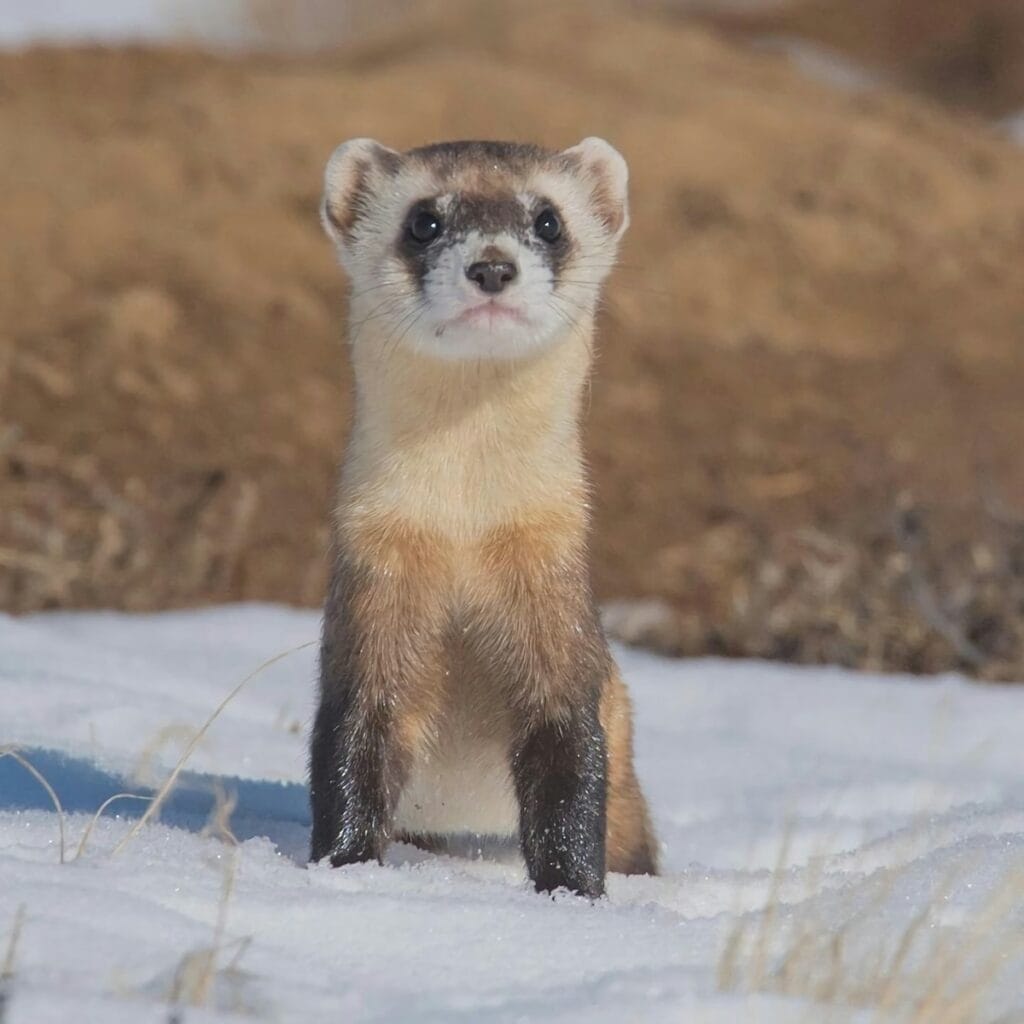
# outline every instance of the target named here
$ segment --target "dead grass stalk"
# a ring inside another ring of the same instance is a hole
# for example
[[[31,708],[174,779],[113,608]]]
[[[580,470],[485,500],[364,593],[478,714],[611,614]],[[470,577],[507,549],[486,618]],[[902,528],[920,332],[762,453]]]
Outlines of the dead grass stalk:
[[[218,705],[189,742],[171,773],[154,797],[146,811],[127,834],[113,849],[112,855],[116,855],[122,851],[157,814],[172,790],[187,762],[212,725],[224,710],[250,682],[268,668],[294,653],[312,646],[318,642],[314,640],[297,645],[266,660],[238,683]]]

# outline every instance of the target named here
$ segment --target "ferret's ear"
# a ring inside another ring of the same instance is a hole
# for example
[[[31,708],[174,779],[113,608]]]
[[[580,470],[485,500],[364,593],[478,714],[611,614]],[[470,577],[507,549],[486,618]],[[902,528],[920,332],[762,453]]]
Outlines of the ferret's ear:
[[[575,146],[562,153],[589,178],[593,186],[592,201],[599,216],[611,235],[617,240],[625,231],[629,224],[628,205],[628,167],[625,160],[617,150],[602,138],[588,137]]]
[[[365,211],[367,201],[372,193],[374,177],[381,175],[395,174],[401,162],[401,155],[370,138],[359,138],[343,143],[334,150],[326,166],[321,216],[326,233],[342,249],[350,240],[357,220]]]

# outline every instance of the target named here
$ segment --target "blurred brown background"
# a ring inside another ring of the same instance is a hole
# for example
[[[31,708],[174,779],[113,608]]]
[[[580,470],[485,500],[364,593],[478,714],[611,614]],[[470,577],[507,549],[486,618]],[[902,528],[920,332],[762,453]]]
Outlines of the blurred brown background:
[[[343,343],[344,284],[315,215],[323,161],[340,139],[369,134],[399,148],[450,137],[511,137],[565,147],[588,133],[608,136],[632,164],[633,224],[608,296],[587,426],[595,483],[595,574],[613,631],[675,653],[748,655],[915,671],[957,668],[990,678],[1024,678],[1024,154],[999,119],[1024,109],[1024,12],[1017,0],[848,0],[728,2],[349,4],[253,0],[244,28],[265,50],[214,54],[195,45],[37,48],[0,56],[0,610],[19,612],[56,607],[158,608],[246,598],[318,604],[325,580],[326,520],[350,405]]]

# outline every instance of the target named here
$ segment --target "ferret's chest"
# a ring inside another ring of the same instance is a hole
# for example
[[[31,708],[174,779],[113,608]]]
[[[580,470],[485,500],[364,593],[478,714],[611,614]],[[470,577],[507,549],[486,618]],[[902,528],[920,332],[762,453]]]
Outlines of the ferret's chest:
[[[346,461],[343,483],[367,515],[393,518],[438,537],[471,539],[503,525],[528,517],[531,509],[546,508],[577,500],[583,484],[578,448],[575,440],[524,438],[521,431],[505,435],[498,424],[474,425],[473,429],[461,424],[459,429],[430,432],[399,444],[391,444],[384,453],[358,438]]]

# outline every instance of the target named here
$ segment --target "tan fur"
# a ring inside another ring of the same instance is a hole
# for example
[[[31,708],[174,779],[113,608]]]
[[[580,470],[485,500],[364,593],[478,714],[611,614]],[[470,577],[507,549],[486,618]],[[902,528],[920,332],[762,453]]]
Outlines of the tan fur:
[[[359,396],[358,409],[343,473],[341,521],[396,514],[421,530],[462,543],[479,539],[489,531],[537,512],[580,507],[585,491],[578,426],[579,405],[590,358],[589,338],[576,329],[542,352],[514,363],[475,361],[445,363],[407,350],[367,326],[354,341],[352,357]],[[453,498],[468,492],[480,496],[470,505]]]
[[[657,864],[657,845],[646,802],[635,773],[633,755],[632,707],[628,693],[617,669],[613,668],[603,694],[601,714],[608,749],[607,862],[608,870],[629,874],[636,873],[638,865],[648,858],[650,863]]]
[[[352,624],[359,635],[372,640],[360,645],[354,656],[366,685],[359,692],[365,715],[372,716],[377,707],[390,707],[393,713],[391,737],[396,749],[396,759],[404,770],[428,738],[441,706],[442,665],[448,618],[447,594],[454,571],[449,549],[421,530],[394,515],[337,524],[337,547],[347,554],[335,584],[346,589]]]
[[[587,496],[578,431],[579,407],[590,360],[589,339],[573,331],[545,351],[522,363],[443,363],[394,347],[368,327],[353,339],[353,356],[361,400],[345,463],[336,521],[338,540],[376,574],[393,580],[384,597],[366,598],[360,608],[383,661],[380,678],[406,678],[408,662],[416,658],[420,686],[404,696],[396,728],[413,774],[411,791],[423,791],[436,773],[449,772],[446,750],[468,761],[465,777],[493,790],[501,784],[487,778],[486,752],[507,753],[512,727],[505,709],[513,702],[529,715],[557,716],[580,696],[559,683],[576,678],[566,663],[581,656],[578,643],[568,647],[566,636],[581,638],[589,657],[607,660],[608,681],[600,709],[608,745],[608,859],[610,870],[628,871],[642,849],[654,855],[653,832],[632,764],[632,731],[629,697],[607,653],[593,613],[586,562]],[[426,830],[416,811],[400,803],[396,828],[412,833]],[[451,614],[475,638],[468,648],[442,631]],[[510,833],[516,823],[482,809],[483,830]],[[482,496],[470,506],[452,498],[467,492]],[[508,783],[504,811],[515,811]]]

